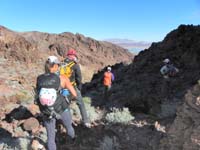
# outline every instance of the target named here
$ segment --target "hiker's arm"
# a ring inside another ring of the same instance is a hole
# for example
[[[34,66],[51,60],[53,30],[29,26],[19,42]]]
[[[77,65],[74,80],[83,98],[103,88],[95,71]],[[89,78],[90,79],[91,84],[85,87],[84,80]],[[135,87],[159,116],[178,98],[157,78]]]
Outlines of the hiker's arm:
[[[38,97],[39,85],[38,86],[39,81],[39,77],[37,77],[36,86],[34,89],[34,104],[37,104],[38,106]]]
[[[67,76],[61,75],[60,74],[61,83],[61,87],[64,88],[68,89],[69,90],[73,97],[77,97],[77,94],[69,79],[70,78],[65,77]]]
[[[160,73],[163,75],[166,75],[167,73],[167,68],[168,67],[164,66],[160,69]]]
[[[111,73],[111,78],[113,82],[115,79],[115,77],[113,73]]]
[[[75,69],[75,78],[77,86],[77,87],[81,92],[82,86],[82,77],[80,67],[78,64],[75,64],[74,68],[75,66],[74,71]]]

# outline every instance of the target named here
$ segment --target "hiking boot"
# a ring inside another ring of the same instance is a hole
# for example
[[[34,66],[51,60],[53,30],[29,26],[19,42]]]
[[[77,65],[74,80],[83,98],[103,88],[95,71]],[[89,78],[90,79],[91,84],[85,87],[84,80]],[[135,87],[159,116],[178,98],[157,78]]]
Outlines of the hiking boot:
[[[89,123],[84,123],[84,126],[87,128],[91,128],[91,124]]]

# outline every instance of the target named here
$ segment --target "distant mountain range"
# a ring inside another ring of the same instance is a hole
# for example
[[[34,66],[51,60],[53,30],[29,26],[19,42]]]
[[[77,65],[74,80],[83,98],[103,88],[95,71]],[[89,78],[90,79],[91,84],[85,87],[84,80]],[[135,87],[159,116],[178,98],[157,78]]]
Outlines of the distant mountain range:
[[[151,44],[151,42],[139,41],[132,40],[126,39],[105,39],[105,41],[118,45],[124,48],[128,49],[132,52],[135,52],[135,50],[138,54],[138,51],[149,48]]]

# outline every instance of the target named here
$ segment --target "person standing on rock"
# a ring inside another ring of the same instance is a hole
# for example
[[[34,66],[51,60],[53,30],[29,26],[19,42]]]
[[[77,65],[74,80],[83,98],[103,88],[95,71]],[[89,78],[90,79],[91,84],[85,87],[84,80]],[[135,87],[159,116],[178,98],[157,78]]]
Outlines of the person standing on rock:
[[[112,84],[112,83],[114,80],[114,75],[111,71],[111,67],[109,66],[108,65],[106,72],[105,71],[103,80],[104,88],[104,98],[107,100],[109,96],[109,92],[111,88]]]
[[[164,79],[163,81],[162,92],[163,95],[167,95],[168,99],[169,98],[170,92],[170,82],[172,78],[176,76],[179,71],[179,69],[178,69],[171,63],[170,59],[167,58],[163,60],[164,65],[162,67],[160,70],[160,72]]]
[[[74,87],[76,91],[77,95],[76,101],[80,111],[82,119],[84,126],[90,128],[91,126],[87,113],[85,108],[85,104],[84,104],[81,92],[82,86],[82,77],[80,67],[78,63],[78,59],[76,50],[72,49],[69,49],[65,56],[64,63],[61,67],[60,72],[61,75],[65,75],[65,76],[69,77],[71,83]],[[64,91],[66,91],[65,89]]]
[[[168,58],[167,58],[163,60],[164,66],[162,66],[162,68],[160,70],[161,73],[165,79],[176,76],[176,75],[179,71],[171,62]]]
[[[75,140],[75,132],[73,127],[72,126],[72,119],[70,111],[69,105],[65,99],[64,96],[61,95],[59,91],[60,87],[65,88],[66,88],[70,91],[74,98],[78,97],[77,96],[75,89],[73,87],[70,82],[68,78],[62,75],[59,76],[55,73],[57,72],[59,68],[60,62],[56,56],[49,56],[45,64],[45,73],[37,77],[37,81],[36,86],[37,98],[35,99],[35,103],[40,106],[39,107],[43,117],[44,125],[47,131],[47,146],[48,150],[56,150],[56,145],[55,140],[56,132],[55,127],[56,129],[56,120],[60,118],[67,129],[67,132],[70,137],[72,142]]]

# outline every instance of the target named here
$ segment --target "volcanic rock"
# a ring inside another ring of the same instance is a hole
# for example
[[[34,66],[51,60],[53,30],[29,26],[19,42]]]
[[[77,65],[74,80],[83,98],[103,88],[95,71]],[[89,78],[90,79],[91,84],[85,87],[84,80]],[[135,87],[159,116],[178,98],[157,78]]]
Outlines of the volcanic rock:
[[[180,25],[177,29],[171,32],[165,37],[163,41],[157,43],[153,43],[150,48],[140,52],[134,59],[134,61],[129,65],[123,64],[123,63],[112,66],[112,70],[115,75],[116,80],[113,83],[111,90],[111,95],[107,101],[101,102],[102,100],[103,86],[102,82],[103,74],[106,68],[93,76],[92,82],[85,84],[83,91],[85,95],[92,95],[88,93],[96,93],[96,96],[93,96],[94,101],[95,105],[101,106],[102,104],[111,105],[111,103],[116,107],[129,107],[133,112],[138,111],[147,113],[151,113],[161,117],[172,117],[176,115],[176,107],[183,103],[183,98],[189,88],[193,86],[197,81],[200,77],[199,71],[200,69],[200,26],[186,25]],[[160,68],[162,67],[163,63],[162,63],[165,58],[169,58],[171,61],[180,71],[178,75],[170,79],[169,87],[165,87],[164,83],[164,79],[160,73]],[[167,88],[169,89],[169,93],[163,93],[162,90]]]
[[[38,120],[32,117],[24,121],[23,126],[24,130],[26,131],[30,131],[34,132],[38,130],[39,126],[39,124]]]

